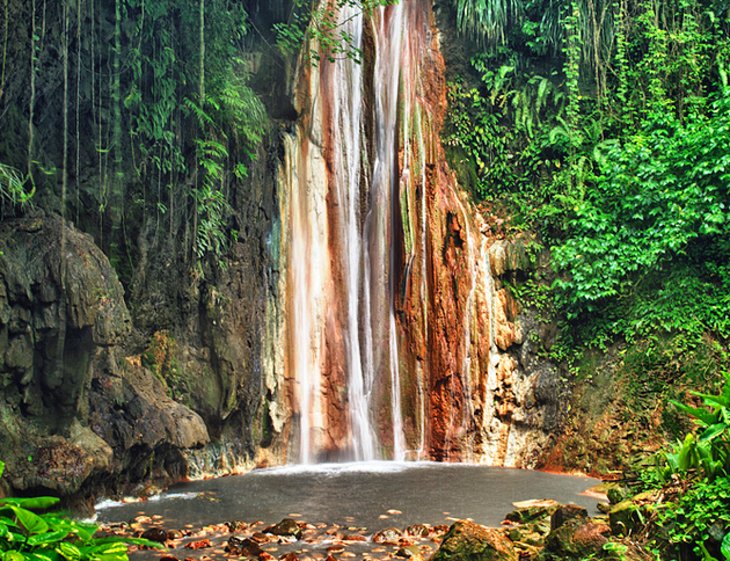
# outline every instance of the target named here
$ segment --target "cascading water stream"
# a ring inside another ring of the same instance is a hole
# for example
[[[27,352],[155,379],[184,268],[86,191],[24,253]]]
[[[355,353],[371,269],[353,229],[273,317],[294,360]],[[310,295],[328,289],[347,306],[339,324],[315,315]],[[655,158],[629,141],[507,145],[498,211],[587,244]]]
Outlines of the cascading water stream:
[[[342,212],[343,265],[346,294],[346,345],[348,376],[348,394],[352,442],[352,452],[355,460],[375,460],[374,432],[370,418],[369,407],[373,375],[368,369],[371,360],[364,361],[360,340],[360,292],[363,285],[362,280],[363,245],[360,230],[361,171],[362,105],[362,65],[348,61],[333,65],[332,69],[336,91],[333,102],[335,179],[336,196]],[[352,39],[354,47],[361,48],[362,38],[363,15],[353,7],[345,7],[340,16],[344,30]]]
[[[385,227],[379,232],[374,232],[377,246],[383,248],[382,253],[378,252],[380,270],[387,270],[386,296],[388,301],[388,356],[391,390],[391,411],[393,435],[393,459],[405,460],[405,441],[403,433],[398,345],[394,306],[395,296],[395,256],[394,239],[396,227],[395,220],[398,213],[399,189],[397,138],[399,94],[402,62],[403,52],[403,38],[406,27],[403,4],[399,4],[387,12],[383,9],[377,14],[375,38],[375,105],[374,118],[376,125],[376,146],[373,170],[373,191],[375,198],[372,207],[374,212],[382,213],[385,209],[386,213],[379,222]]]
[[[281,322],[285,343],[282,377],[289,383],[282,409],[292,412],[284,437],[290,444],[289,459],[305,463],[339,460],[415,459],[513,461],[515,444],[523,445],[509,435],[514,408],[531,401],[525,398],[530,386],[517,376],[517,361],[505,353],[516,337],[510,298],[490,269],[490,239],[447,164],[439,135],[446,109],[444,70],[430,2],[403,0],[365,15],[346,5],[338,14],[341,30],[364,55],[364,63],[347,60],[328,61],[324,53],[317,68],[303,58],[293,101],[300,117],[285,136],[281,188],[283,294],[288,295]]]
[[[301,126],[287,145],[286,182],[290,236],[287,289],[290,295],[289,331],[289,376],[295,379],[294,397],[299,413],[299,462],[308,463],[325,456],[359,460],[384,458],[405,459],[405,447],[400,394],[399,354],[394,303],[395,279],[394,235],[398,200],[398,112],[402,38],[405,30],[402,6],[380,9],[369,19],[353,7],[344,7],[338,16],[342,30],[351,38],[353,47],[361,49],[364,26],[373,25],[376,45],[372,76],[374,105],[363,100],[365,65],[349,60],[323,63],[310,77],[311,117],[306,128]],[[387,403],[391,413],[392,450],[379,442],[384,428],[373,424],[373,411]],[[363,128],[366,116],[375,124],[371,148]],[[327,377],[346,383],[346,399],[342,399],[342,386]],[[383,395],[385,380],[390,391]],[[370,158],[362,157],[371,150]]]

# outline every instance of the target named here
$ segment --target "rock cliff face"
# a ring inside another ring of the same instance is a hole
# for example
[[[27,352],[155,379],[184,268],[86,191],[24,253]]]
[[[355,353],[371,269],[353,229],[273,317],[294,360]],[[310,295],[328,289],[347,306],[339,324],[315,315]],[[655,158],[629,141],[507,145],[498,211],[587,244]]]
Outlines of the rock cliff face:
[[[124,354],[124,344],[129,342],[131,324],[121,285],[108,261],[89,237],[64,224],[60,218],[38,218],[5,221],[0,226],[0,366],[3,399],[0,438],[12,485],[18,489],[47,489],[63,495],[75,494],[95,475],[114,474],[129,478],[155,452],[200,446],[210,440],[202,417],[166,396],[164,384]]]

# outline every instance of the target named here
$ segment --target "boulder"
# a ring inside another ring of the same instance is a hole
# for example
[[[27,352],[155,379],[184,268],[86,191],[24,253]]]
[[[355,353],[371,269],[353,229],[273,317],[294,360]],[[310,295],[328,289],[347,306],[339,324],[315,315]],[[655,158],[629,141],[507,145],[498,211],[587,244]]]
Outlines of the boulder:
[[[564,522],[561,526],[550,532],[545,541],[545,547],[539,557],[540,561],[578,561],[592,557],[601,552],[604,545],[608,540],[611,531],[608,525],[591,521],[581,517],[573,517]]]
[[[253,557],[257,557],[264,552],[258,543],[248,538],[241,538],[234,536],[229,539],[225,549],[226,552],[230,554]]]
[[[452,525],[446,534],[436,554],[432,557],[432,561],[517,561],[518,555],[511,541],[499,530],[485,527],[470,521],[458,521]]]
[[[42,488],[55,494],[85,500],[81,495],[99,490],[88,487],[88,482],[113,488],[116,483],[137,481],[158,475],[149,471],[162,466],[169,479],[183,475],[184,463],[179,451],[207,443],[210,438],[202,418],[187,407],[170,399],[163,381],[126,355],[125,349],[132,342],[131,319],[124,300],[124,291],[109,261],[90,236],[83,234],[55,215],[0,221],[0,388],[3,394],[3,413],[0,417],[0,457],[7,462],[7,479],[14,492]],[[179,471],[172,476],[167,470],[174,468]]]
[[[571,520],[576,519],[583,521],[587,520],[588,516],[587,510],[584,508],[574,504],[566,504],[560,505],[552,512],[550,528],[552,532],[562,527],[567,522]]]
[[[522,524],[535,521],[541,519],[551,517],[560,505],[556,501],[549,499],[544,499],[540,500],[535,500],[525,501],[512,504],[517,508],[505,516],[506,520]]]

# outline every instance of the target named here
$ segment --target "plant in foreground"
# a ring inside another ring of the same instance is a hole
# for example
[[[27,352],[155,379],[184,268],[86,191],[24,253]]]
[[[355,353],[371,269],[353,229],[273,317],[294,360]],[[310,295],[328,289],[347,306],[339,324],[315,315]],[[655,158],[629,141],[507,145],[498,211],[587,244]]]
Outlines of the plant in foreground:
[[[42,497],[21,498],[15,497],[0,498],[0,561],[128,561],[127,546],[131,544],[160,548],[159,543],[139,538],[113,536],[109,537],[95,537],[99,529],[97,525],[74,520],[60,512],[48,510],[60,503],[57,497],[42,496]],[[4,470],[4,463],[0,461],[0,477]]]

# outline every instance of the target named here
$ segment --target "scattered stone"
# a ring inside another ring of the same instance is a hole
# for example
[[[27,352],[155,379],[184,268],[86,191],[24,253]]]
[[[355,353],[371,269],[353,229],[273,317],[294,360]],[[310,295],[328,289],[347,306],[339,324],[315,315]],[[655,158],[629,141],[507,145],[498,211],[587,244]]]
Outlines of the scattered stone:
[[[394,527],[390,527],[375,533],[372,538],[372,542],[379,544],[395,545],[399,545],[399,541],[402,536],[402,533],[400,529]]]
[[[260,555],[263,551],[259,544],[253,540],[248,538],[240,538],[234,536],[229,539],[225,549],[226,552],[239,555],[243,555],[256,557]]]
[[[337,561],[337,558],[330,554],[326,557],[326,560],[324,561]]]
[[[346,534],[342,536],[343,541],[348,541],[363,542],[368,540],[365,536],[358,534]]]
[[[283,555],[279,558],[282,561],[300,561],[298,556],[294,553],[290,552]]]
[[[184,546],[187,549],[195,550],[212,547],[211,541],[208,538],[200,540],[194,541],[189,543]]]
[[[431,531],[429,527],[423,524],[414,524],[406,528],[406,533],[411,536],[416,537],[421,537],[419,538],[427,537]]]
[[[154,527],[155,528],[150,528],[143,532],[140,537],[148,540],[163,543],[168,539],[168,532],[162,528]]]
[[[159,561],[179,561],[179,559],[171,555],[165,555],[161,557],[160,556]]]
[[[412,561],[422,561],[423,557],[420,550],[417,546],[412,545],[410,546],[402,547],[394,554],[398,557],[406,559],[410,559]]]
[[[551,516],[558,509],[559,505],[555,500],[541,500],[525,501],[513,503],[516,509],[505,516],[506,520],[522,524],[534,521],[542,518]]]
[[[275,557],[267,552],[264,551],[258,555],[258,559],[261,561],[271,561],[275,559]]]
[[[224,523],[230,533],[240,533],[248,529],[248,524],[245,522],[235,520],[237,521],[229,521]]]
[[[470,521],[460,521],[453,524],[445,536],[439,549],[433,557],[431,561],[518,561],[518,556],[511,541],[499,530],[485,527]]]
[[[277,524],[268,528],[264,532],[280,536],[294,536],[298,538],[301,537],[302,530],[296,521],[291,518],[285,518]]]
[[[182,532],[178,530],[168,530],[167,533],[167,540],[177,540],[182,538],[183,536]]]

